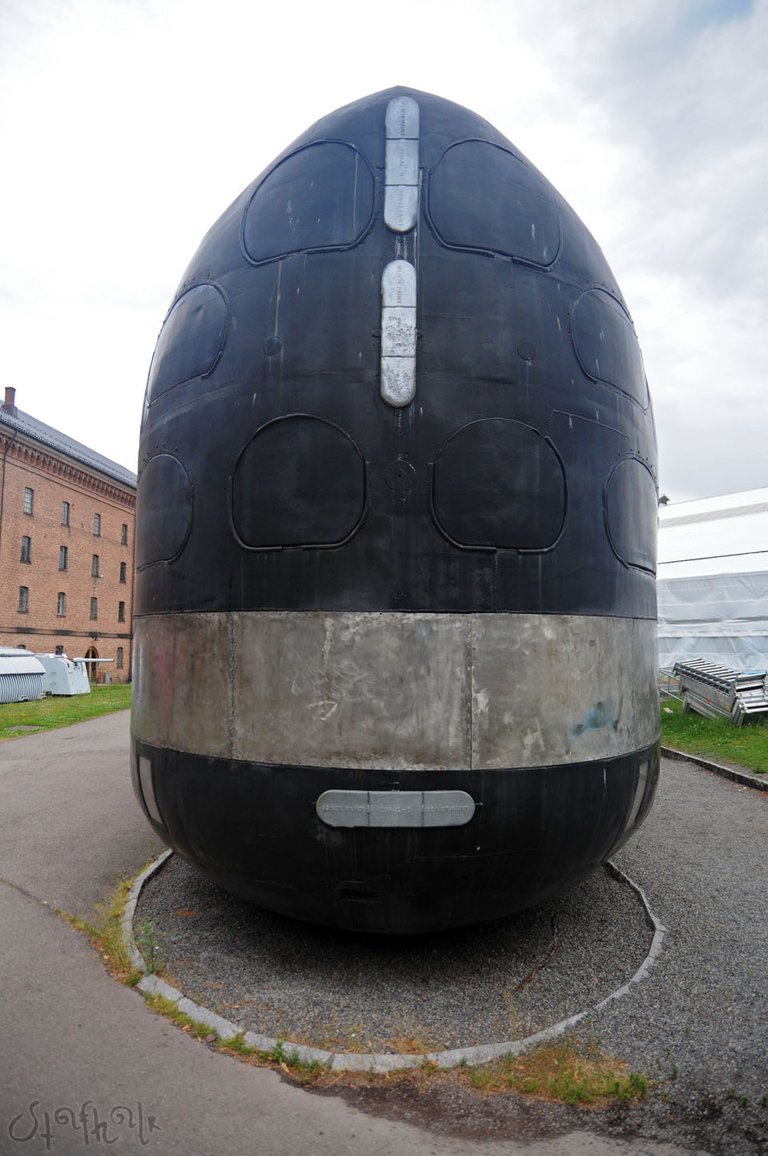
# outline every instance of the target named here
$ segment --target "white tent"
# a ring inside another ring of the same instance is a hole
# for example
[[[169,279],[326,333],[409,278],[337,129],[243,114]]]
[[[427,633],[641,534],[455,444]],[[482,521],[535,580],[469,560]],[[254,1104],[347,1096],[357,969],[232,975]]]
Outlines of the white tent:
[[[745,672],[768,671],[768,488],[669,505],[659,509],[658,611],[659,623],[659,665],[665,669],[686,658],[701,657]]]

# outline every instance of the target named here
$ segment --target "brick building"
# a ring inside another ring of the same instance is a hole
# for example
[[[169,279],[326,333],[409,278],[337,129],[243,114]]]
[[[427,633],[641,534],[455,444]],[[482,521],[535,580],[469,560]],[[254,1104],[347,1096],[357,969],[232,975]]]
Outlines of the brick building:
[[[92,659],[89,670],[94,681],[129,681],[131,669],[134,528],[137,477],[133,473],[16,408],[14,388],[7,388],[0,412],[0,646],[24,646],[36,652],[57,652]]]

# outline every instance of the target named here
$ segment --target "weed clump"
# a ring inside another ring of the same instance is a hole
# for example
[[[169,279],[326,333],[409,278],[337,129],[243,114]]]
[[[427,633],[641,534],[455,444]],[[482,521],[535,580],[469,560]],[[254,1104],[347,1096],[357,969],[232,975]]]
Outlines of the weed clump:
[[[627,1102],[644,1099],[651,1088],[648,1079],[639,1073],[627,1071],[626,1065],[602,1052],[594,1045],[589,1045],[581,1052],[572,1041],[562,1041],[555,1043],[545,1044],[520,1055],[509,1055],[487,1065],[466,1069],[471,1087],[484,1092],[515,1091],[519,1093],[576,1106],[602,1106],[611,1101]]]

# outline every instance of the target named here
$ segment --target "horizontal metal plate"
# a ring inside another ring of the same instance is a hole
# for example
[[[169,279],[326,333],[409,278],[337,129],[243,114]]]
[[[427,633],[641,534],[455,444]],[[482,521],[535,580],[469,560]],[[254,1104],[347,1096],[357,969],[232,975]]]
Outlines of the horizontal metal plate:
[[[475,812],[475,802],[468,793],[458,790],[434,791],[380,791],[328,790],[317,799],[316,810],[319,818],[329,826],[350,828],[355,827],[382,828],[429,828],[463,826],[471,820]]]

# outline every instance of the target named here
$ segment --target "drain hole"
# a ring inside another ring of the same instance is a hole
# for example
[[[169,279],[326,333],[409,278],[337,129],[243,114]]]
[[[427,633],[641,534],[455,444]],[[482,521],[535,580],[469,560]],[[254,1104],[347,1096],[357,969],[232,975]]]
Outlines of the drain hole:
[[[339,888],[339,899],[360,902],[372,902],[378,900],[380,896],[379,892],[375,890],[351,886],[343,886]]]

